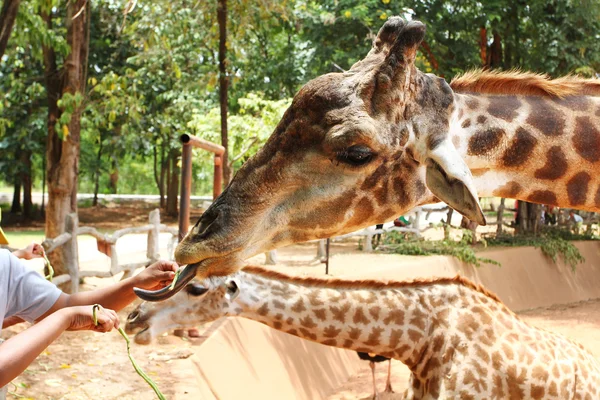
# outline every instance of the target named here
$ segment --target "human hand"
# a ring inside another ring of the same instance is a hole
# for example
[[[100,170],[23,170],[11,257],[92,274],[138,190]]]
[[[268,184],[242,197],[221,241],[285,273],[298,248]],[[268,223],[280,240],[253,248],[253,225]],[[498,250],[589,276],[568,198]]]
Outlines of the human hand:
[[[40,244],[32,243],[25,248],[14,251],[13,254],[17,257],[22,259],[29,260],[35,258],[42,258],[44,253],[44,248]]]
[[[97,325],[94,323],[93,312],[94,305],[86,305],[84,306],[79,306],[69,307],[62,309],[56,312],[63,312],[69,324],[67,330],[71,331],[92,330],[98,332],[108,332],[115,328],[119,328],[119,319],[115,311],[101,307],[98,307],[96,311]]]
[[[179,267],[177,263],[172,261],[160,260],[151,265],[134,277],[134,285],[137,287],[148,290],[155,290],[160,289],[170,284],[175,276],[175,273]]]

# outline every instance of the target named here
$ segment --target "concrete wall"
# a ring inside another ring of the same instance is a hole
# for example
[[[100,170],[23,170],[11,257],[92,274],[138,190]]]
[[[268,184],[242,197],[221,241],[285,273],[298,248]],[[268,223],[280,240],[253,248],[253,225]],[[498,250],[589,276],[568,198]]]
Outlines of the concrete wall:
[[[178,360],[174,366],[181,372],[181,385],[177,386],[175,399],[291,399],[314,400],[326,397],[355,373],[360,362],[355,352],[315,344],[241,318],[227,319],[204,343],[195,349],[195,354],[186,360]],[[600,242],[583,242],[576,245],[586,259],[586,263],[578,266],[575,271],[561,263],[555,264],[535,248],[508,248],[483,252],[479,255],[501,262],[502,266],[486,265],[479,268],[466,265],[453,258],[444,256],[418,257],[403,257],[391,255],[367,254],[338,255],[331,260],[332,275],[353,278],[375,278],[398,280],[429,276],[453,276],[458,273],[482,284],[495,293],[514,311],[600,297]]]

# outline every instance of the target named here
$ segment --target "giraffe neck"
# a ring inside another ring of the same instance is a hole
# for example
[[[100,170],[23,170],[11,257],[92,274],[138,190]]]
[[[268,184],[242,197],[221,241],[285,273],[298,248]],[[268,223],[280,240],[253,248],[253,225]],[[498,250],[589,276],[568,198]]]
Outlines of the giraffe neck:
[[[429,346],[432,333],[437,332],[434,321],[437,309],[445,307],[459,297],[460,285],[426,285],[401,288],[388,288],[384,285],[377,289],[337,288],[292,283],[242,272],[244,281],[249,283],[236,303],[241,306],[234,314],[257,321],[278,330],[326,345],[344,348],[351,350],[373,353],[400,360],[410,367],[417,368],[417,364],[423,361],[423,351]]]
[[[596,172],[600,162],[600,97],[574,96],[561,99],[538,96],[518,96],[479,94],[455,94],[455,110],[450,125],[450,133],[454,144],[471,170],[479,196],[498,196],[558,206],[600,211],[600,176]]]

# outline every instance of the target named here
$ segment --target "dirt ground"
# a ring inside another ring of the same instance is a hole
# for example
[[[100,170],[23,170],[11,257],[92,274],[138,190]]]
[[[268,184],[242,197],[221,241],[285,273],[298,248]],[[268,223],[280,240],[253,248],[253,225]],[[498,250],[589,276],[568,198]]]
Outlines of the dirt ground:
[[[156,398],[152,390],[134,371],[127,357],[125,340],[116,332],[104,334],[88,332],[67,333],[63,335],[35,360],[28,369],[9,386],[9,399],[99,399],[148,400]],[[203,338],[193,339],[164,335],[152,346],[132,346],[133,355],[140,365],[156,382],[167,398],[172,398],[175,393],[185,393],[186,380],[193,379],[188,372],[179,367],[177,360],[189,357],[195,348],[203,342]],[[531,324],[563,334],[581,343],[600,358],[600,299],[590,301],[533,310],[521,313],[522,317]],[[80,209],[80,223],[107,230],[146,223],[148,213],[156,206],[141,203],[128,205],[108,205],[101,208]],[[323,273],[325,267],[316,258],[316,243],[291,246],[278,251],[279,269],[300,274]],[[360,371],[345,384],[329,396],[326,400],[365,399],[372,397],[372,379],[367,361]],[[397,393],[380,397],[381,400],[399,399],[406,386],[408,371],[401,363],[394,361],[392,365],[392,386]],[[358,252],[356,240],[332,244],[331,254]],[[387,362],[376,365],[376,383],[378,390],[384,390],[387,373]],[[81,290],[87,290],[116,281],[116,277],[108,279],[87,279]],[[2,338],[6,339],[26,328],[26,323],[5,329],[2,333]],[[36,224],[20,225],[14,224],[12,228],[29,229],[40,229]],[[121,321],[125,321],[127,314],[133,310],[134,304],[119,313]],[[254,257],[255,262],[261,264],[264,260],[264,254]],[[163,221],[175,225],[176,219],[163,217]],[[206,337],[210,332],[210,327],[203,327],[201,331]],[[361,267],[358,265],[343,265],[344,270]],[[191,217],[192,223],[197,218],[198,212],[194,212]],[[333,276],[337,273],[339,266],[335,266],[332,271]]]

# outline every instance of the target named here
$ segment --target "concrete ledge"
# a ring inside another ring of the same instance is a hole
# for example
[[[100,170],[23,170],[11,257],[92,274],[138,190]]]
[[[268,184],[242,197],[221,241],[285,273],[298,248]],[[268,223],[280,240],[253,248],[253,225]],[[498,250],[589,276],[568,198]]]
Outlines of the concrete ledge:
[[[179,360],[177,369],[184,372],[174,398],[181,399],[285,399],[315,400],[325,398],[354,374],[361,362],[354,352],[320,345],[279,332],[258,323],[240,318],[227,319],[187,360]],[[484,251],[480,255],[500,262],[503,266],[487,265],[478,268],[466,265],[454,258],[445,256],[415,257],[375,254],[359,254],[337,255],[332,258],[331,271],[334,276],[352,278],[371,278],[400,280],[431,276],[453,276],[459,273],[485,286],[496,294],[514,311],[585,300],[600,297],[600,242],[582,242],[576,244],[586,259],[586,263],[579,265],[575,271],[561,263],[555,264],[535,248],[507,248]],[[286,272],[304,273],[320,273],[321,269],[286,268]]]
[[[355,352],[318,344],[275,330],[256,322],[241,318],[229,318],[184,362],[189,365],[185,368],[190,376],[182,376],[185,386],[177,388],[175,399],[286,399],[311,400],[322,399],[339,387],[355,374],[361,362]],[[178,370],[185,369],[179,366]]]

